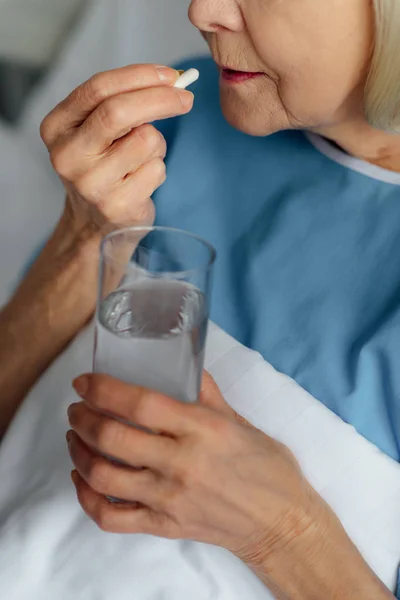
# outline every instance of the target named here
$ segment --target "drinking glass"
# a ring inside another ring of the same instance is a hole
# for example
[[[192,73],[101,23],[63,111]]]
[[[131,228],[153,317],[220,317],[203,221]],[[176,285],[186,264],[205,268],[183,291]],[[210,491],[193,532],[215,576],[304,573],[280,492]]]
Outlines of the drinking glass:
[[[198,400],[204,363],[205,347],[209,314],[213,267],[216,259],[216,251],[209,243],[196,236],[181,230],[161,227],[132,227],[113,232],[104,239],[101,248],[101,255],[98,300],[96,318],[96,336],[94,358],[94,372],[107,374],[126,382],[157,391],[183,402],[193,403]]]

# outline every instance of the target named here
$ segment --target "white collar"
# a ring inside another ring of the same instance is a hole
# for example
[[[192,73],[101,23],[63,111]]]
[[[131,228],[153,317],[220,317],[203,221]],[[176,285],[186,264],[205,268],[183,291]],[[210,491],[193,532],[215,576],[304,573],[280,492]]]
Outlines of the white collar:
[[[310,132],[305,132],[305,135],[309,142],[321,153],[330,159],[346,168],[357,172],[371,178],[382,182],[400,186],[400,174],[369,163],[360,159],[351,156],[347,154],[335,145],[320,136]]]

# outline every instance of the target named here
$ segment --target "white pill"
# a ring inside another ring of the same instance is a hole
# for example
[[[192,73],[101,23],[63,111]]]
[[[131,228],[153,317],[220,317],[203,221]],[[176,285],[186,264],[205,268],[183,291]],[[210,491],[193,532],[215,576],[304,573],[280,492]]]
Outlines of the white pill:
[[[196,69],[192,68],[185,72],[180,76],[176,82],[174,87],[177,88],[181,89],[185,89],[199,79],[200,75],[199,71]]]

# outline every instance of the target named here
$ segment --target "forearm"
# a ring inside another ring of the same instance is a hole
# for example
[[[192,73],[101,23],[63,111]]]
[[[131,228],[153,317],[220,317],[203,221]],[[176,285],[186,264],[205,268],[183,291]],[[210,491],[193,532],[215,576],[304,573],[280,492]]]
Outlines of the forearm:
[[[297,543],[289,544],[255,569],[256,573],[276,595],[278,600],[395,600],[393,595],[372,571],[348,536],[338,520],[332,515],[328,525],[309,529],[304,538],[300,537]]]
[[[95,303],[99,240],[99,234],[88,227],[74,228],[67,211],[38,259],[8,304],[0,314],[0,437],[5,432],[21,402],[40,376],[56,357],[75,336],[93,314]]]

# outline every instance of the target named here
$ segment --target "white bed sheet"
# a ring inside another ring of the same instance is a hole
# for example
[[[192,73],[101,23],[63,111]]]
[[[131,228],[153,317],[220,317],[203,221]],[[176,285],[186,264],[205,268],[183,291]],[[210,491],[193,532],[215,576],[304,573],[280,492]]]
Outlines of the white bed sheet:
[[[168,541],[142,536],[109,535],[100,531],[80,511],[69,476],[71,466],[65,443],[66,408],[75,398],[71,386],[72,378],[90,368],[93,340],[92,330],[87,329],[49,371],[28,398],[5,440],[0,453],[0,591],[6,600],[109,600],[114,597],[123,600],[198,600],[271,600],[272,596],[248,569],[230,554],[220,549],[190,542]],[[261,429],[287,444],[295,453],[311,483],[331,505],[373,569],[391,589],[395,588],[400,551],[400,466],[378,450],[292,381],[278,373],[257,354],[245,348],[216,328],[212,326],[207,353],[207,364],[231,405]]]

